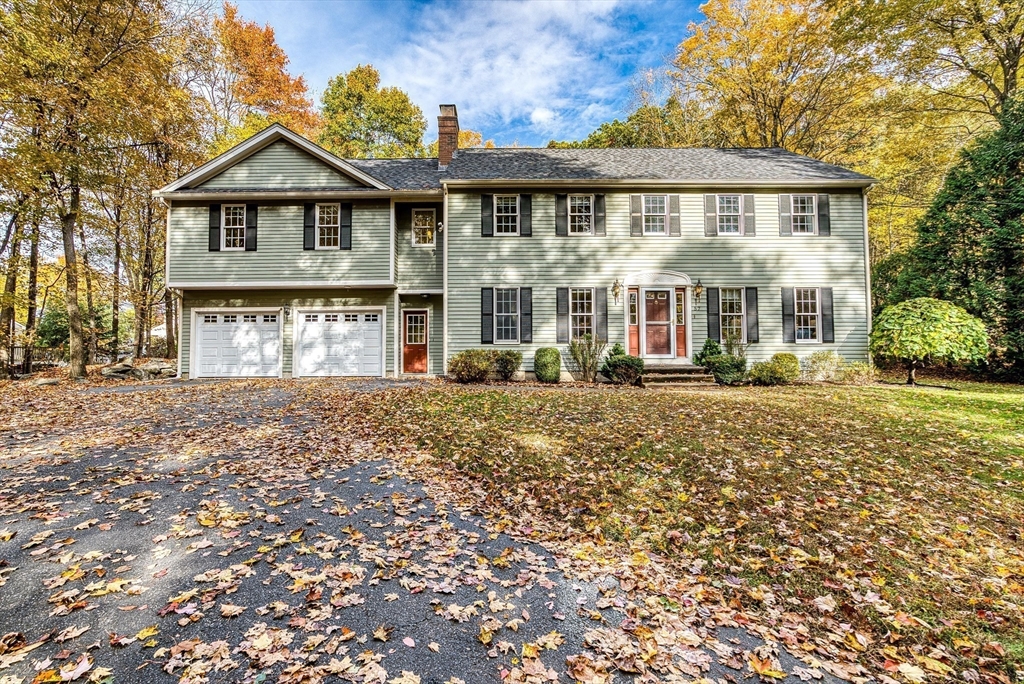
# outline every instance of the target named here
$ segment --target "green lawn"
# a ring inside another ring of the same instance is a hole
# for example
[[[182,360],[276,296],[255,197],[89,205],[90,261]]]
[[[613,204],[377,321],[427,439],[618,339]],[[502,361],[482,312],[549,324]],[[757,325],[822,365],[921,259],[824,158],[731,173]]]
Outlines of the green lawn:
[[[784,388],[738,388],[674,393],[621,389],[582,391],[435,387],[360,394],[327,392],[322,404],[329,416],[345,416],[337,428],[373,434],[391,446],[416,445],[453,477],[471,478],[505,508],[504,515],[540,514],[567,521],[584,534],[662,553],[685,568],[700,560],[709,581],[744,610],[784,620],[787,614],[826,630],[832,643],[815,645],[813,630],[802,647],[822,652],[842,650],[875,668],[916,661],[932,676],[969,663],[1002,672],[1024,661],[1024,387],[960,383],[957,391],[896,386],[796,386]]]

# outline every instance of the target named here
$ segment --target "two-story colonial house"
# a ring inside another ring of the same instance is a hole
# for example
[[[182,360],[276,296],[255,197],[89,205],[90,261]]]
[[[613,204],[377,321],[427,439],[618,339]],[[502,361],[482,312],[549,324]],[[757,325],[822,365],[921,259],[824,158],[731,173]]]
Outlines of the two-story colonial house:
[[[442,375],[452,354],[471,348],[506,347],[522,350],[528,374],[538,347],[566,348],[571,338],[591,333],[657,364],[687,364],[708,337],[741,342],[752,362],[786,350],[801,356],[831,348],[851,360],[866,360],[870,322],[866,192],[872,178],[778,149],[459,149],[456,106],[443,104],[439,120],[439,156],[435,159],[340,159],[280,125],[274,125],[154,193],[168,205],[166,284],[182,296],[179,370],[181,377],[260,377]]]

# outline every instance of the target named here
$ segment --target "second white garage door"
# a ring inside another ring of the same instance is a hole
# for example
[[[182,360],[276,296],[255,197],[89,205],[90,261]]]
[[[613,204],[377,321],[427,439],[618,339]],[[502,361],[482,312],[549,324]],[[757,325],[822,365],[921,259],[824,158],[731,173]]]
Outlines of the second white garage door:
[[[301,313],[298,322],[300,326],[296,344],[297,368],[299,376],[381,376],[383,369],[382,349],[383,339],[383,321],[380,313],[334,311]]]

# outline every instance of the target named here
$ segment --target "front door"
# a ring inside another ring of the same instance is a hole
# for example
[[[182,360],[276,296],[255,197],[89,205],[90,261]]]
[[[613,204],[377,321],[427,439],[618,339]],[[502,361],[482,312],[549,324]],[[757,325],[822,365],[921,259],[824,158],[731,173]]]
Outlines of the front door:
[[[644,307],[644,356],[672,356],[672,325],[673,321],[672,310],[673,299],[671,290],[647,290],[643,291]]]
[[[423,311],[404,311],[404,317],[403,346],[402,350],[403,364],[403,373],[420,374],[427,373],[427,313]]]

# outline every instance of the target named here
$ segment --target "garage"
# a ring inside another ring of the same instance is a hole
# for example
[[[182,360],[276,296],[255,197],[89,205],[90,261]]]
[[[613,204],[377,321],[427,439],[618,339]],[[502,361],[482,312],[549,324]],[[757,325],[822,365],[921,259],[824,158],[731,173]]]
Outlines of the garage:
[[[383,313],[378,310],[372,312],[362,311],[334,311],[300,312],[298,318],[299,329],[296,338],[296,370],[298,376],[383,376]]]
[[[262,311],[197,312],[198,333],[197,338],[198,377],[278,377],[281,373],[281,327],[280,314],[274,310]]]

